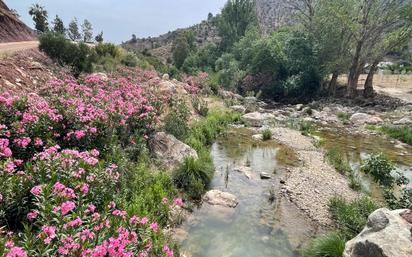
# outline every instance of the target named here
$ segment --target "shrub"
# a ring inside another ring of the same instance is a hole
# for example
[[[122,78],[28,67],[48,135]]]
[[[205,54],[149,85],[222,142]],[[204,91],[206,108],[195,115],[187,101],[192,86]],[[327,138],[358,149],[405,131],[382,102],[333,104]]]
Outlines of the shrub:
[[[170,110],[165,118],[164,125],[164,130],[168,133],[174,135],[177,139],[182,140],[186,137],[188,130],[188,123],[190,112],[184,100],[182,99],[178,99],[176,100],[172,100],[170,104]]]
[[[400,185],[407,184],[407,180],[404,175],[399,172],[395,172],[395,165],[382,154],[376,154],[370,156],[362,165],[361,170],[366,173],[371,175],[374,180],[381,185],[385,187],[392,188],[395,184]]]
[[[336,224],[339,231],[342,235],[347,240],[351,239],[362,231],[367,222],[368,216],[379,207],[377,204],[367,197],[363,197],[352,202],[348,202],[342,198],[335,197],[330,200],[329,206],[332,217]]]
[[[139,61],[137,57],[133,54],[132,53],[128,53],[122,58],[121,63],[124,65],[128,67],[136,67],[138,65]]]
[[[412,145],[412,127],[410,126],[405,126],[395,127],[385,126],[380,129],[383,131],[383,132],[391,137],[392,137],[410,145]]]
[[[350,117],[351,117],[350,113],[344,112],[338,112],[337,115],[338,119],[344,123],[345,124],[349,123]]]
[[[299,129],[302,133],[302,135],[308,136],[313,130],[313,124],[314,123],[310,122],[303,121],[299,123]]]
[[[263,140],[266,141],[272,139],[272,131],[269,129],[265,129],[267,130],[264,130],[262,134],[263,136]]]
[[[335,232],[336,233],[325,234],[327,235],[320,236],[311,241],[309,248],[305,251],[304,256],[309,257],[342,257],[345,246],[345,240],[342,236]]]
[[[214,170],[213,164],[208,158],[210,157],[204,157],[199,159],[195,159],[192,157],[188,157],[190,158],[185,159],[184,163],[177,171],[174,175],[174,180],[177,187],[183,189],[191,198],[196,199],[200,199],[202,195],[210,183],[211,179],[213,178]]]

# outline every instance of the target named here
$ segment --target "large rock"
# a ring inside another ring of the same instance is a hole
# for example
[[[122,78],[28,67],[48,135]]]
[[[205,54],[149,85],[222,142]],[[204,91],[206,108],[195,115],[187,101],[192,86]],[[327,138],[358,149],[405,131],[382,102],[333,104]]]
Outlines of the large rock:
[[[399,120],[394,122],[395,125],[405,125],[410,124],[412,123],[412,119],[408,117],[405,117]]]
[[[242,116],[243,121],[248,125],[255,127],[260,127],[264,125],[268,120],[273,119],[274,119],[274,115],[269,113],[268,113],[252,112],[254,113],[249,113]]]
[[[355,124],[359,125],[368,124],[374,125],[375,124],[382,123],[383,121],[382,119],[376,116],[371,115],[364,113],[356,113],[351,116],[350,121]]]
[[[168,168],[172,169],[176,168],[183,163],[184,159],[188,157],[198,158],[196,151],[189,146],[185,144],[177,139],[172,135],[167,134],[163,132],[157,132],[154,136],[150,141],[150,148],[154,156],[158,159],[163,161]]]
[[[255,112],[257,109],[257,98],[255,97],[245,97],[244,100],[244,104],[246,108],[246,112]]]
[[[221,206],[233,208],[237,206],[238,202],[235,196],[227,192],[223,192],[218,190],[211,190],[206,193],[204,197],[204,201],[212,205],[216,205]]]
[[[398,210],[392,211],[385,209],[378,209],[369,216],[367,225],[361,233],[353,239],[347,242],[345,248],[344,257],[403,257],[412,256],[412,234],[411,230],[412,226],[410,217],[412,217],[412,210]]]
[[[243,113],[247,112],[246,111],[246,108],[244,106],[240,105],[234,105],[230,107],[230,109],[236,112]]]

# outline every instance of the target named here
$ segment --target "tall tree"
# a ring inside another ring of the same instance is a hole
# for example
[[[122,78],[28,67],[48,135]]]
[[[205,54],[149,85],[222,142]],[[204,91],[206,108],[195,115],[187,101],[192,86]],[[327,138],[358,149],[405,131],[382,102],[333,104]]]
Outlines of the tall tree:
[[[81,39],[82,38],[80,32],[79,33],[79,28],[76,17],[74,18],[69,24],[67,32],[68,37],[73,41],[77,41]]]
[[[85,19],[82,25],[83,39],[84,42],[88,42],[92,41],[93,37],[93,28],[91,23],[86,19]]]
[[[223,51],[229,50],[233,46],[235,42],[239,41],[241,37],[243,37],[250,26],[257,26],[257,20],[255,4],[254,0],[229,0],[224,7],[221,14],[218,19],[218,32],[221,39],[221,47]]]
[[[47,10],[45,10],[44,6],[42,6],[38,4],[35,4],[31,6],[29,10],[29,15],[31,15],[35,25],[35,30],[36,28],[37,32],[42,33],[48,31],[48,14]]]
[[[66,30],[64,26],[63,20],[57,15],[56,16],[53,22],[52,21],[53,27],[53,31],[57,33],[63,34],[63,35],[65,34],[65,30]]]
[[[352,50],[352,59],[348,77],[348,94],[352,97],[356,95],[359,77],[365,65],[370,57],[371,52],[376,54],[375,50],[380,49],[376,52],[381,52],[372,62],[372,71],[374,68],[373,63],[380,63],[377,59],[385,57],[385,51],[392,50],[396,45],[386,42],[383,49],[379,42],[385,42],[388,37],[392,39],[393,33],[397,34],[396,31],[405,27],[404,17],[409,16],[405,13],[410,12],[411,0],[362,0],[355,4],[358,10],[358,15],[354,17],[355,23],[353,27],[354,41],[354,46]],[[371,95],[371,86],[373,77],[371,73],[371,77],[368,82],[365,94],[367,96]]]
[[[174,42],[172,49],[172,55],[175,66],[180,69],[182,66],[184,62],[189,55],[190,51],[190,48],[186,38],[185,35],[181,34],[177,38]]]

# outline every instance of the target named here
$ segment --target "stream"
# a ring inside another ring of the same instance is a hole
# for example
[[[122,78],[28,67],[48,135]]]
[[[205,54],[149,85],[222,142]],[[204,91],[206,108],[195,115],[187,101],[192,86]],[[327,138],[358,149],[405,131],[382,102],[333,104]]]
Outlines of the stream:
[[[234,194],[239,202],[237,208],[231,208],[214,206],[204,203],[200,208],[195,210],[191,218],[183,224],[183,229],[187,231],[189,236],[182,244],[182,250],[189,252],[189,256],[204,257],[265,257],[269,256],[280,257],[295,257],[300,256],[291,244],[290,237],[295,235],[289,235],[281,226],[282,221],[276,213],[281,212],[280,208],[288,208],[283,204],[279,204],[279,200],[270,200],[270,191],[278,192],[280,185],[279,180],[282,175],[281,166],[276,157],[277,153],[280,148],[274,141],[262,142],[251,141],[251,132],[246,129],[233,129],[228,135],[219,139],[212,147],[211,153],[215,164],[216,173],[211,185],[211,189],[216,189]],[[309,236],[310,225],[301,219],[293,222],[285,222],[293,227],[299,226],[301,230],[294,239],[303,240]],[[250,179],[235,169],[237,166],[250,166],[252,173]],[[259,175],[261,171],[272,175],[272,179],[266,180],[261,180]]]
[[[215,189],[235,195],[239,203],[236,208],[213,206],[205,203],[194,210],[190,218],[184,222],[181,228],[187,233],[187,237],[181,242],[181,248],[188,256],[200,257],[300,257],[300,251],[314,235],[325,232],[309,220],[291,203],[280,197],[278,193],[282,185],[281,181],[286,175],[285,167],[288,166],[279,158],[278,151],[285,146],[280,145],[273,140],[261,142],[252,139],[253,131],[245,128],[232,128],[226,135],[221,137],[213,144],[211,151],[216,171],[210,189]],[[329,127],[320,129],[313,135],[323,141],[322,147],[326,150],[337,148],[344,154],[361,180],[363,191],[377,199],[382,199],[381,189],[367,176],[359,172],[361,161],[367,158],[372,153],[383,153],[390,158],[412,183],[412,147],[408,146],[399,147],[392,141],[378,135],[353,135],[342,131],[338,128]],[[248,178],[245,174],[237,171],[242,166],[250,167],[252,172]],[[262,180],[260,176],[261,171],[271,175],[271,179]]]

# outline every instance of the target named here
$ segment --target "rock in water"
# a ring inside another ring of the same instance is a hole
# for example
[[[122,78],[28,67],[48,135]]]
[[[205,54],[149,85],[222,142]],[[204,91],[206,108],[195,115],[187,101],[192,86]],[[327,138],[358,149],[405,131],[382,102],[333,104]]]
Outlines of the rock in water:
[[[204,201],[212,205],[217,205],[227,207],[234,208],[237,206],[238,202],[235,196],[234,195],[227,192],[223,192],[218,190],[211,190],[206,193],[204,197]]]
[[[266,179],[271,179],[271,178],[270,174],[263,172],[260,173],[260,178],[265,180]]]
[[[188,157],[192,157],[196,159],[198,158],[196,151],[189,146],[185,144],[177,139],[172,135],[167,134],[163,132],[157,132],[154,136],[150,141],[150,148],[155,158],[159,159],[159,160],[163,161],[168,168],[172,169],[176,168],[183,163],[184,159]]]
[[[360,125],[369,124],[373,125],[375,124],[382,123],[383,121],[381,118],[364,113],[356,113],[351,116],[350,121],[355,124]]]
[[[406,257],[412,256],[412,238],[411,231],[412,225],[408,219],[412,214],[412,210],[399,210],[391,211],[384,208],[382,209],[378,209],[369,216],[367,225],[361,233],[353,239],[347,242],[345,248],[344,257]]]

